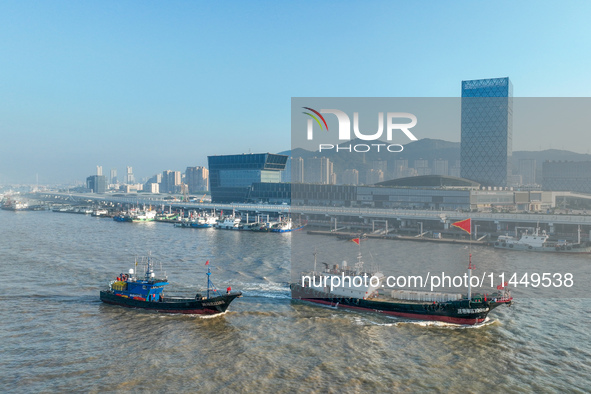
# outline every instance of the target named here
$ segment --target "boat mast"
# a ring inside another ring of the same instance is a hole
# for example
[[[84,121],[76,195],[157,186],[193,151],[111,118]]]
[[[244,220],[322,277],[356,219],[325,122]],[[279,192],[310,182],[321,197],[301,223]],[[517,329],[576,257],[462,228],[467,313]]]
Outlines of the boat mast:
[[[210,286],[211,286],[210,276],[211,274],[209,264],[209,259],[207,262],[208,267],[207,278],[207,297],[205,298],[209,299]]]
[[[471,225],[471,221],[470,219],[469,238],[469,264],[468,271],[469,275],[468,286],[468,293],[467,297],[469,302],[471,301],[471,272],[473,268],[472,263],[472,257],[471,248],[472,240],[471,229],[472,231]]]

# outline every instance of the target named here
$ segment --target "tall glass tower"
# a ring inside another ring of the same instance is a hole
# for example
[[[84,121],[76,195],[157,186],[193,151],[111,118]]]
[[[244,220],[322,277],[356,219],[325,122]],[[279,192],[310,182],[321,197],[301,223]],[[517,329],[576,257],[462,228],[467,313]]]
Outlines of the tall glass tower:
[[[461,176],[479,183],[484,186],[507,186],[511,175],[512,145],[512,85],[508,78],[501,78],[462,81],[461,122]]]

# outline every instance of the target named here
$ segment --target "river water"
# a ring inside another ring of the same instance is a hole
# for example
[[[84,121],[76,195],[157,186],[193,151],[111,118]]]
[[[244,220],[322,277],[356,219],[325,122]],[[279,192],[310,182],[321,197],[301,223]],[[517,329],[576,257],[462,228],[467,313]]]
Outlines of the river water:
[[[313,263],[311,252],[317,247],[320,260],[338,262],[344,254],[355,260],[356,244],[300,232],[289,234],[237,232],[211,229],[180,229],[164,223],[119,223],[112,220],[48,212],[0,212],[0,282],[2,307],[0,311],[0,386],[4,392],[93,392],[116,391],[147,392],[292,392],[296,391],[319,392],[451,391],[468,392],[588,392],[591,388],[590,301],[586,293],[590,256],[543,255],[475,248],[472,252],[480,270],[574,272],[577,291],[514,289],[515,306],[494,309],[486,323],[474,328],[399,319],[308,304],[290,300],[288,284],[303,263],[292,271],[292,261]],[[209,260],[217,288],[241,290],[245,296],[234,301],[225,315],[207,318],[179,315],[162,315],[102,304],[98,293],[118,274],[132,268],[135,256],[144,256],[149,252],[162,263],[171,283],[169,293],[191,296],[206,286],[204,261]],[[466,261],[465,246],[396,241],[371,240],[362,242],[365,262],[380,263],[386,275],[394,268],[384,262],[396,260],[404,269],[436,272],[438,261]]]

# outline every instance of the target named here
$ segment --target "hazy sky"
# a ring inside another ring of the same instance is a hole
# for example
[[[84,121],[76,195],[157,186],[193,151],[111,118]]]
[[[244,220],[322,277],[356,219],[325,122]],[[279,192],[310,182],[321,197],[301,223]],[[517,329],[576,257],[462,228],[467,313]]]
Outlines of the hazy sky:
[[[128,164],[140,178],[168,169],[183,170],[188,166],[207,165],[207,154],[280,151],[290,148],[290,97],[459,97],[461,80],[510,76],[516,97],[589,97],[591,82],[590,65],[591,3],[544,1],[447,2],[437,1],[267,1],[4,1],[0,2],[0,183],[16,182],[33,183],[37,173],[41,183],[81,180],[95,172],[96,165],[102,165],[105,173],[116,167],[121,178]],[[586,154],[591,139],[586,131],[557,145],[555,135],[514,136],[514,150],[558,147]],[[429,137],[459,142],[459,132]]]

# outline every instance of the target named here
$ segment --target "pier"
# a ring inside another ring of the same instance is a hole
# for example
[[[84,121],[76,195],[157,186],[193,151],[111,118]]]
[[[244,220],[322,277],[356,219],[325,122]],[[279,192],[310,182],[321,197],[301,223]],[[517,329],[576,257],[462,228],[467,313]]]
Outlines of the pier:
[[[433,233],[439,233],[444,235],[454,233],[450,227],[451,223],[469,218],[472,219],[474,232],[473,236],[475,240],[494,237],[500,234],[515,233],[520,230],[531,229],[539,227],[556,236],[575,238],[580,227],[582,239],[589,240],[591,229],[591,215],[575,214],[515,213],[448,211],[401,209],[387,209],[358,207],[298,206],[267,204],[237,203],[225,204],[206,202],[195,202],[166,199],[160,195],[130,195],[49,193],[45,192],[32,194],[32,198],[53,203],[96,204],[112,204],[122,206],[141,206],[164,207],[169,209],[233,211],[250,214],[290,215],[298,217],[316,227],[327,228],[332,232],[361,232],[371,234],[376,237],[388,238],[389,233],[395,232],[397,236],[408,236],[412,238],[421,233],[434,240]]]

